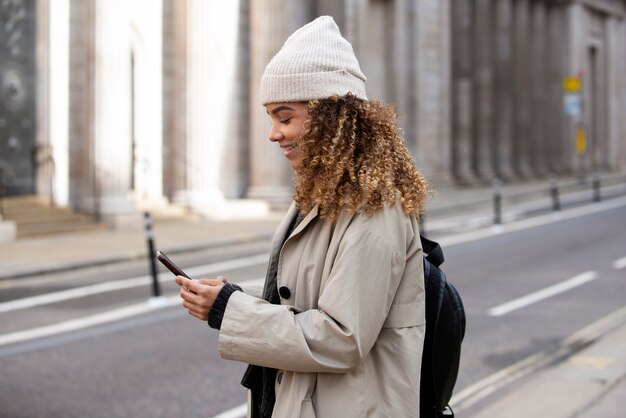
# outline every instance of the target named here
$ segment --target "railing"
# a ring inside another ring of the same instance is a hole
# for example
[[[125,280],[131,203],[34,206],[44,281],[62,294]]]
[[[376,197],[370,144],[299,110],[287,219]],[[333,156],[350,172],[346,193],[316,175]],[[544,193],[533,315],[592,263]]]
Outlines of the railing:
[[[515,192],[511,186],[503,182],[498,178],[494,178],[491,183],[491,193],[483,189],[482,197],[458,204],[444,206],[427,210],[427,218],[422,224],[428,229],[428,219],[448,220],[455,215],[464,216],[471,213],[480,214],[484,226],[487,222],[486,218],[491,212],[491,224],[500,225],[506,221],[506,208],[509,216],[528,217],[539,214],[560,211],[565,207],[571,207],[588,203],[597,203],[604,200],[626,195],[626,175],[593,172],[590,177],[583,179],[568,180],[560,183],[558,176],[551,174],[545,180],[545,186],[538,185],[528,190]]]
[[[532,197],[548,197],[550,202],[549,207],[540,207],[536,208],[531,212],[550,211],[560,211],[564,205],[564,201],[566,197],[571,197],[576,193],[580,194],[580,197],[569,203],[570,206],[590,202],[600,202],[602,199],[602,186],[607,187],[621,184],[626,185],[626,176],[622,175],[606,175],[603,179],[599,172],[593,172],[590,179],[569,181],[560,185],[557,175],[548,175],[546,187],[535,190],[508,195],[506,198],[509,204],[520,204],[524,202],[528,202]],[[502,193],[501,188],[493,186],[494,203],[493,207],[494,215],[494,224],[502,223],[502,215],[503,203],[495,204],[498,200],[502,201],[505,197]],[[586,198],[584,193],[588,193]],[[608,195],[604,197],[612,197]]]
[[[31,150],[31,157],[33,168],[33,184],[37,185],[37,177],[42,167],[50,166],[48,179],[49,181],[50,205],[52,208],[55,204],[55,182],[56,168],[53,153],[53,147],[49,144],[36,144]]]
[[[603,197],[602,189],[612,186],[622,185],[626,185],[626,176],[622,174],[601,176],[599,172],[593,172],[590,178],[570,181],[560,184],[557,175],[551,175],[548,177],[546,187],[536,190],[512,194],[507,197],[509,204],[518,204],[529,201],[531,198],[539,196],[548,197],[550,202],[550,207],[536,208],[534,212],[541,211],[551,211],[555,212],[559,211],[563,208],[565,199],[569,197],[569,206],[578,205],[590,202],[596,203],[602,201]],[[498,205],[494,204],[493,208],[494,212],[494,220],[499,217],[495,214],[498,210],[502,211],[502,205]],[[498,190],[494,187],[493,191],[494,195],[498,194]],[[616,197],[614,195],[605,195],[604,198]],[[573,199],[575,194],[579,194],[579,198]]]

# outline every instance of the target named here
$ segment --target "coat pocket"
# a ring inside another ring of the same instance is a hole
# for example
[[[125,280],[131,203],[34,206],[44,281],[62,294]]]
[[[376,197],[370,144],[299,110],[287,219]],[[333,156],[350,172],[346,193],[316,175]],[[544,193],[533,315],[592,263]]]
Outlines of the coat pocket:
[[[403,304],[393,304],[382,327],[384,328],[402,328],[423,325],[425,322],[424,307],[423,303],[415,302]]]
[[[302,401],[301,406],[299,418],[314,418],[317,416],[316,415],[311,398],[307,398]]]
[[[299,373],[288,371],[284,371],[280,384],[276,386],[278,390],[276,393],[276,401],[273,416],[284,418],[302,417],[309,418],[317,417],[313,401],[315,395],[317,383],[317,373]]]

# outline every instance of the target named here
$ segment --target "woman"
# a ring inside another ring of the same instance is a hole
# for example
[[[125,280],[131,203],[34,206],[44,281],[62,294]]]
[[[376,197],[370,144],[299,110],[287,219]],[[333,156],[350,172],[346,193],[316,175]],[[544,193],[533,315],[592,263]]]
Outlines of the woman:
[[[390,106],[366,99],[365,80],[352,49],[330,17],[321,17],[295,31],[268,65],[261,81],[261,99],[272,122],[268,140],[280,146],[294,171],[296,179],[294,201],[274,236],[265,286],[262,295],[227,282],[223,277],[194,281],[177,276],[186,310],[219,331],[219,349],[221,357],[250,364],[241,384],[251,389],[250,417],[418,417],[421,357],[424,335],[424,301],[422,253],[417,222],[429,190],[398,133],[395,112]]]

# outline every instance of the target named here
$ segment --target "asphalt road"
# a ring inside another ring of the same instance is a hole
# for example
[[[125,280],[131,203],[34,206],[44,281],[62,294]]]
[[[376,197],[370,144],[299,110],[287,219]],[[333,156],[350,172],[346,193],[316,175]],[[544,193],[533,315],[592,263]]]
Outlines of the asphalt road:
[[[238,383],[246,366],[220,360],[217,351],[217,333],[187,314],[180,306],[152,307],[145,303],[150,294],[147,267],[138,263],[126,263],[46,277],[26,278],[2,284],[0,293],[0,417],[210,417],[245,402],[245,392]],[[463,296],[468,321],[460,374],[455,392],[463,392],[492,375],[535,354],[555,352],[563,339],[623,306],[626,299],[626,270],[615,262],[626,257],[626,206],[598,212],[590,207],[587,215],[508,233],[503,233],[444,247],[446,258],[444,270]],[[256,243],[248,246],[228,247],[210,251],[176,255],[173,259],[194,276],[224,274],[233,281],[257,279],[264,275],[266,264],[263,257],[269,243]],[[176,289],[167,273],[162,273],[164,295],[175,296]],[[63,301],[47,302],[33,298],[41,294],[67,296]],[[470,415],[473,409],[490,400],[484,396],[479,401],[461,411],[457,415]],[[77,287],[92,290],[74,295],[59,293]],[[114,283],[105,292],[92,287],[103,283]],[[226,258],[236,259],[230,268],[218,263]],[[511,384],[501,390],[513,390],[515,385]]]

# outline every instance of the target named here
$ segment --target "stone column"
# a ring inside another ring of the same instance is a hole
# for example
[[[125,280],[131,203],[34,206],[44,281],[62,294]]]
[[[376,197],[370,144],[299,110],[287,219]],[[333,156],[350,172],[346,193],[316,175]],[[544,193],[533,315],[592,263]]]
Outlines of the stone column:
[[[494,126],[494,137],[495,165],[496,173],[503,181],[513,178],[513,164],[512,160],[513,142],[513,110],[512,45],[513,36],[512,25],[512,0],[496,0],[495,5],[495,78],[494,101],[495,105]]]
[[[48,107],[50,140],[54,174],[53,191],[55,205],[66,206],[69,202],[69,58],[69,25],[70,17],[69,0],[53,1],[55,7],[50,7],[49,12],[49,103]]]
[[[613,171],[626,168],[626,119],[623,115],[626,115],[626,70],[626,45],[623,41],[626,37],[626,24],[623,19],[618,19],[612,16],[609,20],[607,30],[607,50],[610,58],[607,75],[607,82],[612,86],[609,101],[608,116],[609,120],[608,131],[608,168]]]
[[[95,0],[95,66],[94,123],[93,127],[96,175],[98,179],[98,205],[101,219],[113,227],[141,226],[140,217],[129,198],[132,165],[131,116],[131,80],[130,76],[131,60],[129,37],[129,3],[124,0]]]
[[[530,108],[528,74],[530,56],[528,48],[529,30],[529,0],[517,0],[514,4],[514,16],[513,20],[514,34],[513,80],[514,114],[513,146],[514,154],[514,167],[517,174],[522,177],[530,176],[529,146],[530,136]]]
[[[251,48],[250,15],[250,0],[239,0],[239,20],[238,29],[239,37],[238,41],[236,62],[237,94],[237,113],[242,122],[238,125],[236,134],[238,139],[238,147],[239,153],[237,166],[232,168],[236,169],[237,175],[233,176],[235,179],[228,188],[226,192],[227,198],[234,198],[241,199],[246,197],[250,183],[251,174],[250,165],[250,72]]]
[[[419,139],[417,121],[417,99],[419,94],[416,84],[417,78],[413,76],[417,70],[416,42],[417,6],[416,2],[405,0],[397,0],[393,5],[393,28],[392,37],[387,38],[384,46],[376,51],[378,56],[371,58],[389,69],[391,74],[386,77],[389,81],[387,96],[391,102],[396,105],[399,116],[399,123],[403,130],[406,144],[415,157]],[[384,20],[381,24],[384,32],[388,22]],[[386,56],[388,50],[393,52],[391,57]],[[392,65],[384,65],[391,60]]]
[[[367,15],[368,25],[362,41],[366,48],[361,48],[361,54],[355,49],[362,70],[367,77],[366,86],[368,98],[387,102],[397,100],[395,86],[403,82],[394,78],[406,70],[400,59],[410,60],[407,44],[404,40],[412,37],[412,28],[407,28],[407,22],[397,18],[397,9],[404,9],[405,0],[393,2],[375,1],[370,3],[367,9]],[[409,30],[409,34],[401,34],[404,30]],[[407,109],[399,107],[403,112]],[[397,104],[402,107],[402,102]]]
[[[547,97],[546,82],[546,66],[547,58],[545,45],[547,41],[545,19],[545,4],[541,2],[531,2],[529,32],[530,56],[529,64],[530,72],[530,117],[529,158],[533,173],[538,176],[545,175],[547,166],[547,152],[545,131],[547,123],[546,114],[547,109],[546,102]]]
[[[449,109],[450,103],[449,63],[450,4],[449,0],[422,0],[417,3],[415,40],[417,39],[414,55],[417,62],[417,67],[415,83],[417,94],[416,112],[417,110],[416,123],[418,128],[416,155],[417,164],[429,181],[436,185],[443,185],[448,184],[452,181],[450,165],[450,113]]]
[[[494,96],[493,92],[494,84],[493,51],[493,14],[494,8],[493,0],[475,0],[476,10],[474,16],[475,20],[474,35],[474,52],[475,56],[474,67],[474,86],[475,90],[474,105],[474,119],[473,152],[474,168],[479,178],[484,181],[490,180],[494,175],[494,135],[493,131],[494,109]]]
[[[343,34],[351,43],[357,57],[360,58],[368,46],[365,42],[369,22],[367,19],[367,10],[370,5],[369,0],[345,0],[345,26]]]
[[[333,17],[345,37],[346,27],[346,3],[354,0],[314,0],[313,3],[313,11],[316,16],[327,15],[333,16]]]
[[[377,22],[372,19],[367,19],[368,14],[375,5],[369,0],[300,0],[297,2],[290,2],[291,8],[290,12],[293,17],[295,22],[302,22],[304,17],[308,16],[308,20],[321,15],[328,15],[332,16],[338,25],[342,34],[351,44],[358,59],[365,55],[366,51],[372,46],[367,43],[367,34],[372,24],[384,24],[388,22]],[[381,5],[385,8],[392,8],[393,4]],[[292,6],[291,3],[297,3]]]
[[[588,115],[590,122],[589,126],[593,128],[590,132],[592,144],[592,168],[596,170],[605,170],[608,166],[608,153],[607,128],[609,121],[607,116],[608,96],[609,95],[607,82],[609,54],[609,50],[607,47],[607,24],[608,16],[604,15],[595,14],[589,18],[593,21],[592,29],[589,34],[592,45],[590,52],[590,60],[593,56],[595,62],[589,64],[590,66],[588,81],[591,87],[593,104],[591,104],[592,112]]]
[[[162,121],[162,42],[154,42],[153,39],[160,39],[163,31],[162,12],[162,2],[150,0],[128,0],[130,31],[129,35],[131,60],[130,72],[131,82],[131,138],[133,150],[133,160],[132,187],[135,201],[138,205],[152,207],[164,204],[162,172],[163,160],[162,146],[163,142]]]
[[[250,108],[251,126],[250,133],[251,173],[250,186],[248,190],[248,197],[265,199],[279,207],[284,207],[291,201],[292,193],[292,171],[287,160],[283,156],[276,144],[270,143],[268,136],[270,125],[270,119],[260,101],[259,93],[260,79],[267,64],[274,55],[280,48],[290,33],[290,28],[299,26],[297,19],[291,19],[290,10],[297,12],[292,2],[285,0],[257,0],[251,2],[250,7],[251,20],[250,25],[251,53],[250,73],[251,81]],[[309,18],[300,14],[300,19]]]
[[[170,0],[163,0],[163,32],[162,36],[163,52],[163,90],[163,181],[164,195],[173,200],[178,191],[185,190],[187,153],[186,146],[186,103],[187,80],[185,76],[187,65],[186,32],[187,28],[186,1]]]
[[[247,122],[241,119],[238,106],[237,62],[239,19],[239,1],[219,2],[199,0],[188,0],[186,7],[186,79],[185,83],[186,109],[186,146],[184,158],[186,189],[175,193],[174,200],[196,212],[215,217],[227,216],[229,211],[225,191],[230,190],[234,196],[237,180],[240,154],[237,124]]]
[[[96,173],[99,169],[96,162],[94,135],[94,96],[95,84],[94,75],[95,59],[94,55],[95,47],[95,0],[70,0],[69,51],[69,202],[74,209],[94,214],[94,218],[99,218],[99,185]]]
[[[587,50],[587,33],[588,29],[584,11],[584,6],[579,3],[571,3],[567,6],[566,17],[566,38],[567,42],[565,45],[566,54],[565,75],[575,76],[583,73],[585,65]],[[586,166],[587,154],[580,154],[576,152],[575,130],[583,116],[576,117],[567,117],[566,128],[566,144],[568,164],[572,171],[576,172],[580,177],[584,176],[587,170]],[[583,94],[583,108],[585,112],[587,95]],[[583,92],[586,87],[587,80],[583,80]]]
[[[452,40],[451,50],[452,64],[452,115],[451,119],[452,133],[452,147],[451,151],[452,173],[459,184],[470,184],[476,182],[472,169],[472,151],[474,91],[472,80],[474,54],[472,39],[474,20],[473,0],[455,0],[451,2]]]
[[[562,85],[564,74],[563,48],[564,42],[563,8],[559,5],[549,5],[547,9],[547,25],[548,29],[547,44],[547,55],[546,59],[548,70],[546,88],[548,98],[546,116],[547,127],[546,134],[548,161],[548,172],[556,174],[566,174],[566,165],[564,158],[566,151],[563,141],[565,122],[563,107],[563,89]]]
[[[622,139],[626,138],[626,119],[620,116],[626,114],[626,72],[622,71],[626,66],[626,44],[622,42],[616,41],[614,45],[616,52],[615,72],[617,80],[616,81],[615,112],[614,116],[617,123],[615,130],[615,136],[612,136],[616,149],[615,153],[617,160],[612,162],[616,167],[618,163],[621,170],[626,170],[626,142]],[[626,21],[622,19],[616,22],[616,31],[615,40],[626,39]]]

